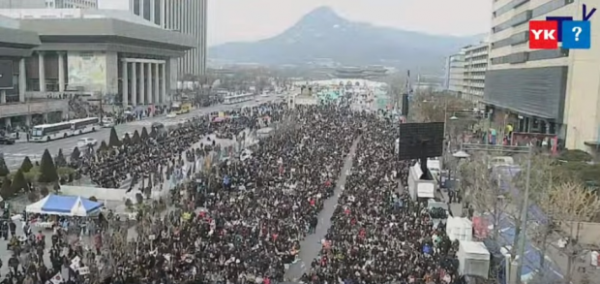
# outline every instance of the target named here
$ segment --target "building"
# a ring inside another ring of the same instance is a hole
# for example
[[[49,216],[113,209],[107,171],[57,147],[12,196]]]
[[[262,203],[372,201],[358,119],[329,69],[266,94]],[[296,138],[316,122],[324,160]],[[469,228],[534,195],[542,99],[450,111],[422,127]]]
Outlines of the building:
[[[98,8],[98,0],[0,0],[0,9],[40,9],[44,8],[65,9],[75,8],[82,9],[94,9]]]
[[[465,61],[465,57],[464,52],[460,51],[462,52],[455,54],[448,57],[448,69],[447,73],[448,91],[457,95],[461,95],[463,91],[464,79]]]
[[[116,108],[138,110],[153,105],[162,105],[170,103],[172,94],[176,92],[177,78],[177,60],[197,44],[192,36],[163,29],[125,11],[111,11],[76,9],[57,10],[53,9],[0,10],[0,34],[0,65],[12,69],[12,85],[2,91],[0,103],[0,124],[28,124],[42,116],[47,122],[69,117],[76,97],[92,97]],[[49,113],[57,117],[48,117]]]
[[[383,77],[386,75],[388,70],[382,66],[368,66],[366,67],[342,67],[333,69],[332,76],[335,78],[362,79],[375,79]]]
[[[600,118],[600,67],[600,21],[591,21],[592,41],[592,50],[529,50],[528,45],[529,38],[528,25],[529,20],[543,20],[549,16],[570,16],[576,19],[581,17],[581,1],[565,0],[499,0],[493,2],[490,59],[486,76],[485,101],[495,121],[500,124],[510,123],[514,125],[514,131],[556,137],[569,149],[581,149],[592,152],[598,149]]]
[[[472,101],[476,106],[483,102],[485,83],[485,78],[488,62],[488,55],[489,45],[486,41],[475,45],[467,46],[463,49],[464,56],[463,79],[462,98]]]
[[[134,14],[160,26],[165,29],[193,35],[196,40],[196,44],[195,48],[187,52],[185,56],[179,59],[178,64],[178,80],[182,81],[185,74],[200,75],[205,74],[206,68],[207,42],[207,0],[122,0],[130,6],[126,8]]]

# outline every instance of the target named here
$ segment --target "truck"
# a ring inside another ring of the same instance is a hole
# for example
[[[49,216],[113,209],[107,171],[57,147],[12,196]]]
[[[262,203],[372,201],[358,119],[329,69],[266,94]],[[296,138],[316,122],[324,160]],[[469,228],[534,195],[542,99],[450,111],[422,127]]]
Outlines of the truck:
[[[178,103],[173,103],[170,110],[178,115],[189,113],[192,107],[191,103],[182,103],[176,102]]]

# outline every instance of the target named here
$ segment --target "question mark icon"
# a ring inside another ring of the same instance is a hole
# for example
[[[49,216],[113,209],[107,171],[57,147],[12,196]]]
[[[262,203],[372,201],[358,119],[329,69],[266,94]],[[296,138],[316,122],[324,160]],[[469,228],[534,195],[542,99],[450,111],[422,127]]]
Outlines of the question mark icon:
[[[579,41],[579,35],[581,34],[582,30],[582,28],[580,27],[573,27],[572,32],[576,33],[575,34],[575,41]]]

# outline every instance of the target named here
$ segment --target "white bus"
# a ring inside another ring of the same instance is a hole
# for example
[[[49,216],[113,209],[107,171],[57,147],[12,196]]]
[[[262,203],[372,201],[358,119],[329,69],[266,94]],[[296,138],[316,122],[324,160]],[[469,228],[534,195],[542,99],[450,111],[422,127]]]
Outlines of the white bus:
[[[252,93],[244,93],[246,94],[241,94],[226,96],[224,99],[224,104],[236,104],[245,102],[250,101],[255,98],[256,95]]]
[[[101,128],[100,119],[96,117],[88,117],[90,118],[77,119],[59,123],[38,125],[33,127],[32,134],[30,141],[37,142],[46,142],[54,140],[96,131]]]

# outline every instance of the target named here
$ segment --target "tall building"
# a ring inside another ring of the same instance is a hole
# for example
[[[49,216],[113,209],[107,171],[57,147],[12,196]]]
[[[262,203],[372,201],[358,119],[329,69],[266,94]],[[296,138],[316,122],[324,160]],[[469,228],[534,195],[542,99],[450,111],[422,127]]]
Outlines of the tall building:
[[[580,149],[592,152],[596,151],[600,135],[600,51],[600,21],[591,21],[592,50],[530,50],[528,46],[529,37],[528,22],[532,20],[544,20],[550,16],[570,16],[578,20],[582,13],[581,1],[569,0],[494,0],[493,5],[489,60],[484,99],[496,123],[513,124],[515,132],[534,133],[538,136],[556,138],[560,139],[568,149]]]
[[[165,29],[193,35],[197,40],[197,44],[196,48],[187,52],[184,57],[180,58],[178,62],[178,80],[182,80],[186,74],[199,75],[205,74],[206,66],[207,34],[207,0],[129,0],[129,11],[143,18],[160,26]]]
[[[458,95],[462,94],[464,82],[464,73],[465,61],[464,63],[465,56],[463,52],[461,52],[450,56],[448,59],[448,64],[447,79],[446,79],[448,86],[448,91]]]
[[[462,98],[472,101],[474,105],[478,105],[483,102],[485,83],[486,73],[488,62],[488,57],[489,45],[486,41],[478,44],[464,47],[463,49],[464,57],[463,83]]]

